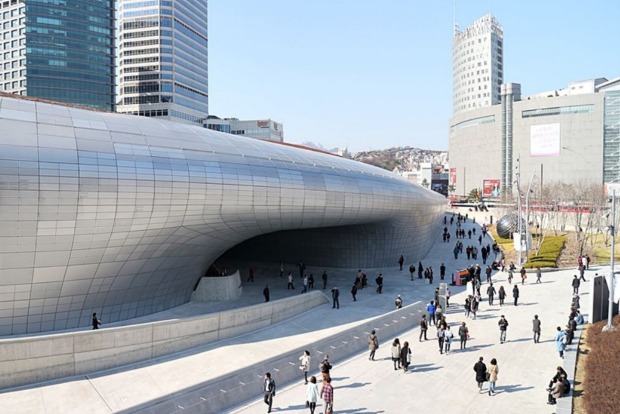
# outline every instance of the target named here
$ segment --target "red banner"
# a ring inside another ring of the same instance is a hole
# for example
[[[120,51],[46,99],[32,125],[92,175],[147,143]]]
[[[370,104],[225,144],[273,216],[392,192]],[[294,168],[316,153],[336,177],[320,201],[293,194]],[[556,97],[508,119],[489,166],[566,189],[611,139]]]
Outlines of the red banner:
[[[482,196],[485,197],[498,197],[500,194],[500,188],[501,180],[497,179],[492,179],[488,180],[483,180],[483,192]]]

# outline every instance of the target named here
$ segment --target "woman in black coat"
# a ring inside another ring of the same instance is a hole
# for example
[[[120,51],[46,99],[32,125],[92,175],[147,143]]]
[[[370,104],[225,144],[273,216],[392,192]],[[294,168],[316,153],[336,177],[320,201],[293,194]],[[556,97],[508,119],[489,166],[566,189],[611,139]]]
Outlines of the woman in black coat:
[[[401,365],[403,368],[404,372],[408,372],[408,367],[410,363],[411,355],[411,351],[409,347],[409,342],[405,341],[401,349],[400,353]]]
[[[477,384],[478,384],[479,392],[482,388],[483,383],[487,380],[486,377],[487,368],[485,364],[483,362],[483,357],[480,357],[478,362],[475,364],[473,368],[476,374],[475,376]]]

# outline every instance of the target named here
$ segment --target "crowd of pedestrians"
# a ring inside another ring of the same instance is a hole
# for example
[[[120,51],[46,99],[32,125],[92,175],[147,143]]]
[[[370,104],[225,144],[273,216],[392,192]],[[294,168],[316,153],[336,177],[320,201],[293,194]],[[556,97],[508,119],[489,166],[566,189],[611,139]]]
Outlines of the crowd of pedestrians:
[[[483,264],[494,254],[493,263],[482,267],[478,264],[468,266],[466,296],[462,305],[464,309],[464,318],[476,320],[482,306],[487,316],[486,302],[493,313],[496,299],[500,308],[504,308],[507,290],[500,277],[493,281],[494,271],[508,273],[507,281],[512,287],[513,306],[518,306],[521,293],[518,283],[512,283],[517,268],[512,261],[507,267],[496,243],[483,245],[487,235],[487,229],[483,225],[482,232],[478,236],[478,246],[472,244],[466,247],[465,253],[468,259],[476,260],[480,251]],[[455,312],[448,313],[440,304],[437,287],[433,299],[428,302],[419,320],[419,342],[428,341],[429,328],[437,342],[437,349],[441,355],[450,356],[454,339],[458,334],[460,346],[455,352],[467,350],[470,328],[465,320],[448,322],[447,316],[458,318]],[[313,375],[308,379],[310,368],[310,353],[306,350],[300,359],[307,391],[306,407],[314,414],[318,400],[324,400],[325,413],[333,411],[334,391],[330,374],[331,366],[327,355],[321,363],[319,369],[322,375],[321,386]],[[580,258],[579,278],[576,274],[571,282],[573,291],[568,322],[565,328],[557,327],[555,337],[555,345],[560,358],[564,357],[565,347],[570,344],[578,325],[584,322],[579,310],[579,289],[581,280],[585,280],[583,271],[589,263],[589,258]],[[496,385],[500,373],[498,360],[492,357],[487,364],[483,356],[479,356],[473,367],[478,390],[492,396],[496,394]],[[388,348],[394,371],[412,372],[413,351],[409,341],[393,338]],[[457,240],[453,251],[455,259],[464,252],[463,239],[476,239],[476,228],[466,229],[464,225],[469,217],[459,215],[449,218],[450,226],[457,224],[453,232]],[[549,404],[554,404],[570,387],[567,374],[558,371],[547,388]],[[421,261],[417,265],[411,264],[408,268],[410,281],[414,281],[415,275],[431,284],[434,278],[432,266],[423,266]],[[360,268],[355,276],[351,289],[351,301],[356,302],[358,293],[368,287],[368,278]],[[374,362],[380,347],[377,332],[373,329],[368,337],[369,360]],[[500,345],[509,341],[508,331],[509,323],[505,315],[501,315],[497,321]],[[539,345],[542,331],[542,322],[538,315],[533,315],[532,326],[533,342]],[[270,411],[275,389],[275,382],[271,392],[266,381],[265,390],[265,399]],[[339,289],[334,285],[332,292],[333,308],[339,309]],[[379,274],[375,279],[376,293],[381,294],[383,287],[383,275]],[[527,281],[527,271],[522,267],[518,270],[522,287]],[[399,293],[394,301],[395,309],[404,307],[403,298]],[[448,242],[450,237],[446,219],[442,237],[444,242]],[[446,267],[443,261],[439,267],[441,281],[445,277]],[[397,261],[399,271],[403,270],[405,259],[401,254]],[[310,288],[306,274],[301,280],[305,291]],[[485,276],[485,299],[481,293],[483,268]],[[541,284],[542,272],[536,268],[536,284]],[[449,292],[441,299],[446,300],[445,305],[449,308]],[[323,273],[323,290],[327,285],[327,274]],[[293,289],[291,276],[289,272],[289,283]]]

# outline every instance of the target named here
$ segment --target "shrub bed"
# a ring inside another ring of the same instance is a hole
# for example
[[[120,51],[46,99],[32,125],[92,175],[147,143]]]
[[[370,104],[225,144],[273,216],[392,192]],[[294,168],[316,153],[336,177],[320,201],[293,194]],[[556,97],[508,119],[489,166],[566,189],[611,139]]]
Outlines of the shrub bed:
[[[590,348],[585,361],[585,369],[584,392],[583,396],[587,413],[606,414],[615,414],[619,412],[620,402],[620,360],[620,316],[616,316],[614,320],[615,332],[602,332],[602,328],[606,325],[608,321],[603,321],[590,325],[587,329],[587,344]]]

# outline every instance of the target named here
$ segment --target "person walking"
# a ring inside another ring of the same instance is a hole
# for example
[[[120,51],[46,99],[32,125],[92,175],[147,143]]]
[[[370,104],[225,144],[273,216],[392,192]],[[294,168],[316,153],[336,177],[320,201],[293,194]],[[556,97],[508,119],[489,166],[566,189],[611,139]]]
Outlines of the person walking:
[[[424,335],[424,339],[426,342],[427,338],[428,323],[426,319],[426,314],[423,314],[420,320],[420,328],[419,341],[422,342],[422,338]]]
[[[291,289],[294,290],[295,288],[293,284],[293,277],[292,272],[289,272],[288,277],[288,279],[287,290]]]
[[[398,260],[399,268],[400,272],[401,271],[403,270],[404,256],[402,255],[401,254]]]
[[[510,285],[512,283],[513,277],[513,269],[511,268],[509,268],[508,273],[508,278],[507,278]]]
[[[392,360],[394,365],[394,370],[402,369],[401,368],[401,361],[400,357],[401,347],[400,342],[398,338],[395,338],[392,344],[391,351]]]
[[[515,284],[513,288],[513,292],[514,306],[517,306],[519,297],[519,292],[518,285]]]
[[[504,315],[501,315],[500,319],[498,322],[498,324],[500,332],[500,344],[502,344],[506,342],[506,338],[507,328],[509,324]]]
[[[302,282],[303,288],[301,292],[302,294],[307,293],[308,287],[308,276],[307,273],[304,277]]]
[[[498,293],[499,302],[500,306],[503,306],[506,295],[506,294],[505,290],[503,286],[504,285],[500,286]]]
[[[572,280],[573,294],[578,294],[579,289],[580,285],[580,280],[577,275],[574,275],[574,279]]]
[[[472,313],[473,317],[474,321],[477,317],[477,313],[479,305],[479,302],[477,297],[475,296],[473,296],[470,301],[471,315]]]
[[[444,263],[442,262],[440,266],[440,279],[443,280],[444,280],[446,271],[446,267]]]
[[[356,301],[356,296],[358,289],[358,288],[356,283],[354,283],[352,287],[351,292],[353,300],[354,301]]]
[[[541,281],[541,277],[542,275],[540,267],[538,267],[536,271],[536,283],[542,283]]]
[[[382,273],[380,273],[375,280],[375,281],[377,285],[376,291],[378,294],[382,294],[383,282],[383,278]]]
[[[416,269],[414,265],[412,263],[409,267],[410,277],[412,282],[414,279],[414,273]]]
[[[268,285],[267,284],[263,290],[263,294],[265,299],[265,302],[269,302],[270,298],[270,293]]]
[[[558,325],[557,330],[557,332],[555,338],[555,342],[556,350],[558,351],[560,358],[564,359],[564,351],[566,347],[566,334]]]
[[[320,394],[321,397],[325,403],[325,411],[324,409],[325,414],[333,414],[333,403],[334,397],[333,392],[333,388],[331,385],[331,378],[328,378],[323,384]]]
[[[300,363],[300,370],[304,371],[304,376],[305,384],[308,384],[308,373],[310,365],[311,359],[310,352],[306,349],[303,354],[299,357]]]
[[[252,266],[250,266],[248,270],[248,277],[247,281],[250,281],[254,282],[254,270]]]
[[[427,305],[427,307],[426,309],[429,316],[429,322],[432,322],[434,326],[435,324],[436,326],[436,319],[435,315],[436,309],[435,303],[436,302],[432,301]]]
[[[412,353],[409,347],[409,342],[405,341],[401,349],[400,354],[400,363],[402,368],[405,373],[408,372],[408,367],[411,361],[411,353]]]
[[[541,332],[541,322],[538,318],[538,315],[534,315],[534,319],[532,320],[533,326],[533,337],[534,343],[539,343],[540,336]]]
[[[322,277],[323,287],[322,289],[325,290],[327,286],[328,276],[326,271],[324,271],[321,277]]]
[[[493,305],[494,296],[496,292],[496,291],[492,283],[491,282],[487,288],[487,293],[488,297],[489,305]]]
[[[450,326],[446,325],[446,327],[444,331],[444,351],[447,356],[450,352],[451,344],[454,337],[453,333],[450,328]]]
[[[587,282],[585,278],[585,265],[583,265],[579,267],[580,279],[580,280],[584,280],[582,281]]]
[[[465,297],[464,306],[464,311],[465,315],[463,315],[467,318],[469,317],[471,310],[471,295],[469,295],[466,299]]]
[[[469,332],[468,327],[467,327],[465,322],[462,322],[460,327],[459,328],[458,333],[460,340],[460,348],[461,350],[466,349],[467,340],[469,337]]]
[[[98,318],[96,313],[93,313],[92,316],[92,329],[95,330],[99,329],[100,324],[101,326],[101,322]]]
[[[273,397],[275,397],[276,393],[276,386],[275,381],[271,377],[271,373],[267,372],[264,377],[264,383],[263,387],[264,391],[264,401],[268,406],[268,413],[271,413],[273,401]]]
[[[372,330],[370,335],[368,339],[369,351],[370,349],[369,359],[374,361],[375,353],[379,346],[378,338],[375,330]]]
[[[315,376],[311,376],[307,389],[307,398],[306,400],[308,404],[308,408],[310,409],[310,414],[314,414],[316,407],[317,402],[319,398],[319,393],[317,384],[317,380]]]
[[[495,393],[495,386],[497,379],[499,371],[497,361],[494,357],[490,362],[489,367],[489,374],[488,395],[490,396]]]
[[[402,300],[401,295],[398,295],[396,299],[395,300],[395,305],[396,309],[398,309],[402,308]]]
[[[283,277],[284,269],[284,264],[281,260],[280,265],[280,277]]]
[[[523,286],[527,277],[526,271],[525,267],[522,267],[520,271],[520,272],[522,283]]]
[[[324,384],[329,378],[330,380],[330,371],[332,368],[332,366],[329,360],[329,355],[326,354],[323,359],[321,363],[319,365],[319,369],[322,374],[322,379]]]
[[[437,329],[437,334],[436,334],[438,342],[439,350],[440,354],[443,354],[444,343],[445,339],[445,331],[443,327],[444,326],[438,326]]]
[[[333,289],[332,287],[332,292],[333,308],[335,308],[339,309],[339,291],[338,287],[334,287]]]
[[[437,305],[435,313],[436,325],[437,326],[439,325],[443,317],[443,310],[441,306],[437,300]]]
[[[475,378],[478,386],[479,392],[482,390],[483,383],[487,380],[486,378],[487,368],[483,361],[483,357],[479,357],[479,361],[474,365],[473,369],[475,372]]]

